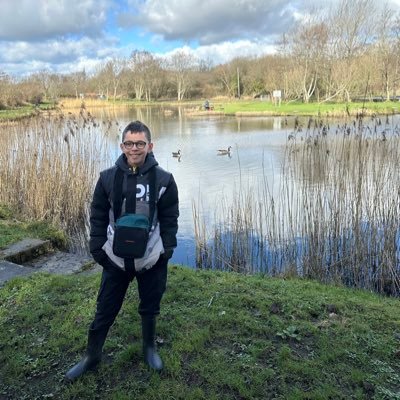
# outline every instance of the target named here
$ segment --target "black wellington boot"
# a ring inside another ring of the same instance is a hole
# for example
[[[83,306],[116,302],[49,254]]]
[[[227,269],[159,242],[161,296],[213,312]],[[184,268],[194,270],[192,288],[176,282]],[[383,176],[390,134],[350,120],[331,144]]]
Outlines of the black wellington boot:
[[[155,336],[156,320],[155,316],[142,316],[142,324],[143,346],[143,353],[144,359],[147,365],[151,368],[160,372],[163,368],[163,363],[157,351],[155,340]]]
[[[89,329],[88,338],[88,343],[87,347],[86,354],[81,360],[66,373],[65,378],[68,381],[73,381],[80,377],[88,371],[94,370],[101,360],[102,354],[102,350],[108,331],[108,329],[97,331],[93,331]]]

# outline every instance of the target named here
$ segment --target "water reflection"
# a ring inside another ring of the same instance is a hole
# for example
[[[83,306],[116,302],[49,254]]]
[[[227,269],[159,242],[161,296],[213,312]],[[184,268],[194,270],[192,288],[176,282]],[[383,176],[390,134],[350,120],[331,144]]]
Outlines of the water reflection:
[[[139,119],[148,125],[152,130],[155,156],[161,166],[173,173],[178,185],[180,198],[179,245],[171,261],[193,266],[196,262],[194,239],[193,204],[203,219],[209,235],[213,235],[213,225],[215,221],[224,220],[225,216],[221,211],[220,204],[231,204],[236,197],[253,193],[261,202],[275,197],[280,199],[281,212],[285,215],[288,202],[299,202],[299,188],[303,181],[312,178],[312,182],[325,182],[330,172],[338,166],[327,148],[323,158],[319,157],[314,159],[297,157],[292,161],[293,179],[289,182],[284,170],[291,158],[286,147],[288,140],[295,131],[297,142],[309,140],[309,134],[319,126],[317,121],[306,118],[272,117],[260,117],[242,118],[215,116],[187,116],[182,108],[164,107],[137,107],[127,108],[91,110],[92,114],[104,121],[113,121],[108,134],[104,136],[108,155],[101,157],[102,168],[110,167],[120,153],[119,145],[122,128],[132,120]],[[350,160],[346,167],[342,166],[343,175],[354,169]],[[281,198],[282,182],[287,183],[287,197]],[[218,149],[226,149],[232,147],[229,155],[219,156]],[[390,123],[393,128],[398,122],[398,117],[391,117]],[[342,125],[346,123],[342,121],[330,121],[331,125]],[[173,157],[172,153],[180,149],[181,153],[179,157]],[[283,230],[294,228],[283,226]],[[291,151],[295,152],[296,148],[292,146]],[[283,225],[287,222],[277,221]]]
[[[94,109],[89,112],[110,127],[108,134],[104,136],[106,155],[100,157],[101,168],[108,168],[120,154],[119,144],[122,130],[130,121],[140,119],[152,129],[155,155],[160,165],[173,173],[178,185],[180,198],[179,245],[172,262],[195,265],[194,237],[192,208],[195,201],[201,213],[211,225],[215,216],[216,206],[223,198],[227,201],[231,200],[234,192],[246,191],[250,186],[257,186],[259,179],[270,181],[271,189],[279,178],[284,152],[284,146],[291,129],[286,118],[284,123],[281,117],[259,118],[240,118],[216,116],[187,116],[181,107],[134,107],[136,108]],[[231,147],[229,152],[221,157],[218,149],[227,149]],[[181,150],[180,158],[171,156],[177,149]]]

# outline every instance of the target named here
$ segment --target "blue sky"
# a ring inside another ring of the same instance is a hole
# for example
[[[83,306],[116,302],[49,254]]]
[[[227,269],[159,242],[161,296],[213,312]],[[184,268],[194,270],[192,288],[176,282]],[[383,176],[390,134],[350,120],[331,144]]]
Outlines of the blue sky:
[[[19,78],[43,70],[59,73],[68,73],[85,70],[89,73],[95,72],[99,65],[112,58],[129,57],[133,50],[146,50],[166,58],[177,50],[184,50],[198,59],[207,60],[215,65],[239,56],[256,56],[274,52],[277,39],[295,25],[297,21],[314,12],[309,10],[328,10],[338,4],[340,0],[295,0],[291,1],[277,0],[0,0],[0,71]],[[389,0],[388,4],[397,12],[400,0]]]

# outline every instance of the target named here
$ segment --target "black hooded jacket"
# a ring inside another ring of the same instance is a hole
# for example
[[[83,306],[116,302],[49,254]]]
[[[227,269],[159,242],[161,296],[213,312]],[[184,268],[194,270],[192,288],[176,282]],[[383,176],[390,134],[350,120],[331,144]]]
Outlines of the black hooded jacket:
[[[124,176],[122,193],[123,199],[123,212],[125,208],[127,179],[128,175],[135,174],[137,179],[136,212],[149,215],[149,192],[150,185],[149,178],[149,171],[155,168],[156,208],[154,216],[153,225],[158,221],[160,225],[160,234],[165,251],[171,254],[177,243],[176,237],[178,226],[179,206],[177,185],[171,173],[166,171],[160,167],[154,157],[153,153],[149,153],[143,165],[134,171],[127,163],[124,153],[118,158],[114,166],[101,172],[95,188],[91,205],[90,224],[90,239],[89,243],[90,251],[94,259],[101,265],[107,260],[107,256],[105,252],[102,248],[107,240],[107,229],[108,225],[114,226],[114,214],[113,203],[114,196],[113,189],[116,170],[119,168],[124,172]]]

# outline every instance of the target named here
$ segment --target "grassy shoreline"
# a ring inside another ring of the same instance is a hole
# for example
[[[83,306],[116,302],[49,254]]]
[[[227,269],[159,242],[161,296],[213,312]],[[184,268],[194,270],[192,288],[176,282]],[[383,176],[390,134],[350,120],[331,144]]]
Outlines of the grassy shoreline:
[[[0,204],[0,249],[4,248],[10,245],[26,238],[36,238],[46,240],[50,240],[54,247],[62,249],[67,247],[68,239],[66,233],[60,229],[49,223],[44,221],[28,221],[25,219],[19,219],[9,207]]]
[[[377,115],[396,114],[400,112],[400,102],[385,102],[377,103],[373,102],[361,103],[311,103],[307,104],[301,103],[295,103],[281,104],[281,106],[276,106],[269,102],[253,101],[249,102],[245,101],[230,103],[222,103],[225,115],[246,116],[315,116],[323,118],[336,117],[356,116],[361,114],[366,115]]]
[[[63,382],[64,372],[81,357],[85,350],[87,329],[94,312],[100,274],[64,276],[41,274],[11,279],[0,290],[0,382],[0,399],[34,399],[45,398],[95,400],[159,399],[226,400],[355,399],[398,400],[400,391],[400,322],[399,313],[400,299],[387,297],[366,291],[319,283],[313,280],[298,278],[268,277],[261,274],[247,274],[170,266],[168,286],[159,320],[158,336],[165,369],[161,374],[153,373],[146,368],[141,358],[141,337],[137,303],[138,294],[135,281],[131,286],[121,312],[106,341],[104,361],[96,373],[91,373],[72,385]],[[13,218],[11,210],[3,206],[0,210],[0,247],[27,236],[54,239],[57,231],[45,223],[19,222]]]
[[[38,105],[29,104],[19,107],[4,110],[0,110],[0,123],[5,122],[12,121],[16,121],[32,117],[37,115],[44,111],[52,110],[56,108],[56,103],[42,103]]]
[[[230,100],[218,98],[209,100],[214,110],[205,111],[203,107],[204,100],[184,101],[180,102],[174,101],[145,102],[131,101],[110,101],[91,99],[84,100],[86,107],[137,107],[143,106],[184,107],[186,114],[203,116],[204,115],[247,116],[245,117],[258,116],[317,116],[322,118],[365,115],[383,115],[400,113],[400,102],[367,102],[363,103],[359,102],[349,103],[319,103],[315,102],[306,104],[293,102],[276,106],[273,103],[259,100]],[[61,102],[64,108],[80,108],[82,104],[82,100],[70,99],[65,99]]]
[[[341,288],[300,279],[267,278],[259,275],[249,276],[234,273],[200,270],[171,266],[169,270],[169,281],[158,325],[160,352],[165,364],[165,370],[160,374],[150,372],[142,362],[140,325],[137,310],[137,290],[135,282],[131,285],[121,312],[106,341],[104,361],[96,373],[91,373],[72,385],[62,382],[65,371],[83,355],[87,329],[93,315],[100,275],[80,276],[53,276],[37,274],[29,278],[16,278],[0,290],[0,328],[3,333],[0,339],[0,396],[5,399],[37,399],[41,398],[74,399],[216,399],[285,399],[399,399],[400,383],[400,338],[399,299],[387,298],[363,291]]]
[[[0,289],[0,373],[0,399],[37,399],[41,398],[122,400],[135,399],[249,400],[352,399],[398,400],[400,391],[400,337],[399,298],[390,298],[365,291],[318,283],[312,280],[297,278],[267,277],[258,273],[254,275],[170,266],[168,288],[163,301],[158,334],[161,355],[165,363],[165,370],[160,374],[149,372],[141,359],[141,337],[137,303],[138,294],[135,281],[131,286],[121,312],[106,341],[104,361],[96,373],[91,373],[72,385],[63,382],[63,375],[84,353],[87,329],[94,312],[100,274],[90,275],[59,276],[44,274],[15,278]],[[47,232],[46,224],[24,223],[13,220],[9,210],[1,207],[0,242],[2,246],[26,235],[54,236],[54,231]],[[8,235],[5,226],[13,233]]]
[[[34,116],[39,112],[47,111],[58,107],[69,110],[80,109],[83,103],[87,108],[132,107],[147,107],[151,106],[172,107],[183,107],[186,114],[199,116],[216,115],[243,117],[298,116],[311,116],[325,118],[336,117],[357,116],[361,114],[366,115],[388,115],[400,113],[400,102],[368,102],[362,103],[358,102],[350,103],[310,103],[306,104],[293,102],[276,106],[273,103],[259,100],[230,100],[218,98],[209,100],[214,109],[206,112],[203,108],[203,100],[184,101],[180,102],[174,101],[165,101],[149,102],[129,100],[123,101],[102,100],[98,99],[61,99],[57,105],[48,103],[36,107],[32,105],[6,110],[0,110],[0,121],[13,121]]]

